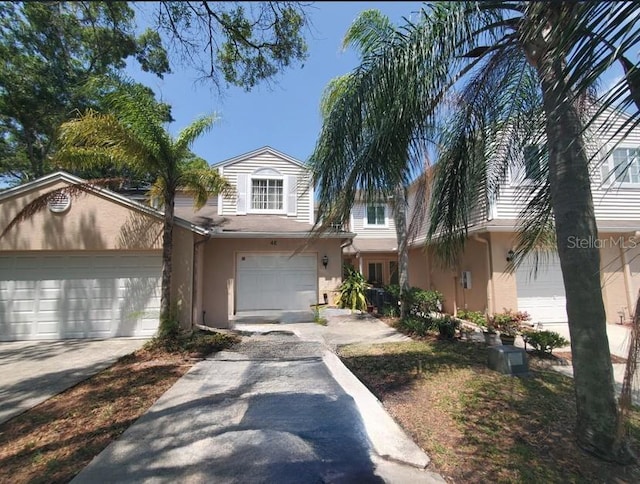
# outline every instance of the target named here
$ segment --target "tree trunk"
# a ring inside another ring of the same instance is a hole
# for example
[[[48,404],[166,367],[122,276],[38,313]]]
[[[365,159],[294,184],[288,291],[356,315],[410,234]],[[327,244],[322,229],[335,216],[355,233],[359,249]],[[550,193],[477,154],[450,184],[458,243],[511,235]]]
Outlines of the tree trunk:
[[[598,236],[591,192],[588,159],[582,136],[582,124],[574,101],[564,82],[563,61],[549,55],[539,60],[538,70],[542,85],[548,147],[549,179],[553,212],[555,219],[558,252],[564,283],[572,351],[577,411],[577,441],[582,448],[606,460],[625,460],[623,448],[616,440],[617,411],[612,367],[606,327],[606,316],[603,302],[600,275],[600,253],[594,242]],[[578,248],[576,241],[580,241],[586,248]]]
[[[161,292],[160,317],[160,325],[161,333],[170,329],[171,321],[171,291],[173,240],[172,238],[174,222],[174,212],[175,190],[167,188],[165,193],[164,202],[164,220],[163,231],[162,254],[162,269]]]
[[[405,318],[407,311],[407,301],[405,297],[409,290],[408,273],[408,247],[407,224],[407,194],[404,186],[398,185],[394,191],[394,197],[392,205],[394,219],[396,231],[398,248],[398,272],[400,291],[400,318]]]

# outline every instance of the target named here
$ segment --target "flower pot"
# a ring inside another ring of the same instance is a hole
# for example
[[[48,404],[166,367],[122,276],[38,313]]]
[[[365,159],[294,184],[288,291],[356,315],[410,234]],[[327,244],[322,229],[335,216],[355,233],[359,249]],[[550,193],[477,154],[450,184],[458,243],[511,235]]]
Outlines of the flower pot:
[[[494,333],[484,332],[485,343],[492,346],[495,345],[500,345],[501,343],[500,339],[497,333]]]
[[[501,334],[500,337],[500,339],[502,343],[502,345],[514,345],[515,339],[516,337],[513,335],[507,335]]]

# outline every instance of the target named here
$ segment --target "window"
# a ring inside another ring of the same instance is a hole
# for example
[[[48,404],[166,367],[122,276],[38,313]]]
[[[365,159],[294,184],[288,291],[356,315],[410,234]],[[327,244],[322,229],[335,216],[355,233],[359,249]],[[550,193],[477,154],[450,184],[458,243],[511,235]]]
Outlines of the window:
[[[544,167],[547,162],[546,154],[543,147],[531,144],[533,145],[526,145],[523,150],[525,174],[525,180],[534,180],[540,177],[543,165]]]
[[[616,148],[613,153],[613,177],[617,183],[623,183],[640,184],[640,149],[634,148]]]
[[[279,211],[283,210],[283,179],[271,179],[253,178],[251,181],[251,210],[258,210]]]
[[[367,205],[367,214],[366,225],[376,225],[383,226],[386,224],[385,209],[385,205]]]
[[[382,275],[383,268],[383,264],[380,262],[373,263],[368,263],[368,283],[377,286],[382,286],[383,282],[383,273]]]

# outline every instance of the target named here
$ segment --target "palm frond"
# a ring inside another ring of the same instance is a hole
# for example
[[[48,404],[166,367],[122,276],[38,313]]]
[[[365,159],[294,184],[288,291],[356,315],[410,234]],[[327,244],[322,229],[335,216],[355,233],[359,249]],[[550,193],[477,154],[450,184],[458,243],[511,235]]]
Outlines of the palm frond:
[[[179,181],[180,186],[194,199],[194,209],[196,210],[205,205],[209,197],[221,194],[228,196],[233,195],[233,188],[227,180],[219,174],[217,170],[209,168],[187,168],[181,173]]]
[[[202,116],[183,129],[176,138],[173,144],[175,150],[180,152],[189,149],[195,140],[204,134],[211,130],[211,129],[218,118],[216,114],[212,114],[210,115]]]

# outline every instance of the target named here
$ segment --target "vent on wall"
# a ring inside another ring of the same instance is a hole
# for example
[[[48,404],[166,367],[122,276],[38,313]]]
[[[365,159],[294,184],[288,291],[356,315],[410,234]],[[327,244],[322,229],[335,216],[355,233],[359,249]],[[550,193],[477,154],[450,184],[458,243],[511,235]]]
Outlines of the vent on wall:
[[[69,195],[62,192],[58,192],[51,197],[48,202],[48,207],[51,212],[56,213],[61,213],[65,211],[69,208],[71,203],[71,199]]]

